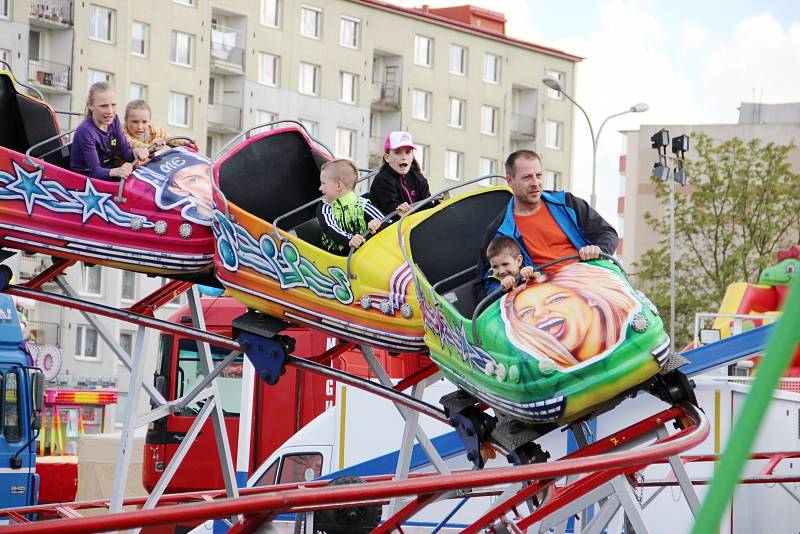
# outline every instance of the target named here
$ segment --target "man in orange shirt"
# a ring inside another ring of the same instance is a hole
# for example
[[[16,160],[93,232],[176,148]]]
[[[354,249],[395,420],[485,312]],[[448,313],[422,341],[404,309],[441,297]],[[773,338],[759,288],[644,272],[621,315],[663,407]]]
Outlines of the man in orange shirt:
[[[492,239],[501,235],[511,237],[519,243],[524,259],[524,264],[536,267],[565,256],[578,255],[582,261],[598,258],[601,252],[612,255],[617,248],[618,236],[613,227],[582,199],[568,192],[543,190],[543,171],[540,155],[530,150],[518,150],[509,155],[505,164],[507,182],[514,194],[508,205],[487,228],[479,258],[479,270],[485,291],[494,290],[485,251]],[[552,272],[571,262],[561,262],[544,270]]]

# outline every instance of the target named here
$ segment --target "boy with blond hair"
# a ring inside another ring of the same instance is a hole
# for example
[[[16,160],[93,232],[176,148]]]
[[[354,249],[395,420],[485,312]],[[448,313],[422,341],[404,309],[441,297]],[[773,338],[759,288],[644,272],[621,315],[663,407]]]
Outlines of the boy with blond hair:
[[[319,204],[316,214],[323,233],[322,240],[324,248],[336,254],[346,255],[349,248],[358,248],[366,241],[361,234],[368,230],[374,234],[379,228],[384,215],[369,200],[357,195],[354,191],[358,176],[358,170],[351,160],[337,159],[326,163],[321,167],[320,184],[319,189],[323,196],[323,201]]]

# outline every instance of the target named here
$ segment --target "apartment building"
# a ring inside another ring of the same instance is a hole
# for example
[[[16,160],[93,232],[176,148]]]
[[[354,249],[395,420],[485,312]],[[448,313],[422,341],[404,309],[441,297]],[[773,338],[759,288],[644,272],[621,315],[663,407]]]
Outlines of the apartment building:
[[[122,114],[126,101],[143,98],[151,103],[153,122],[174,135],[189,135],[209,155],[216,154],[242,131],[277,120],[297,120],[336,155],[351,158],[361,167],[379,166],[386,134],[398,128],[411,131],[419,148],[417,155],[434,191],[483,175],[502,174],[505,155],[518,148],[532,148],[543,154],[547,188],[570,189],[573,113],[572,104],[540,82],[545,74],[557,75],[567,91],[575,92],[577,56],[506,36],[504,14],[469,6],[409,9],[374,0],[84,0],[0,0],[0,58],[11,66],[18,79],[39,91],[59,111],[62,128],[75,127],[81,118],[89,85],[106,79],[116,87]],[[121,415],[129,376],[79,312],[37,303],[29,313],[34,340],[60,347],[62,363],[54,382],[66,388],[119,388],[121,403],[107,414],[106,429]],[[122,308],[163,284],[163,279],[78,264],[67,271],[67,279],[81,297]],[[47,257],[19,255],[10,261],[20,282],[29,279],[49,264]],[[128,351],[135,332],[113,321],[100,319]],[[155,366],[158,336],[151,332],[146,339],[150,370]],[[175,311],[168,305],[161,315]]]
[[[644,223],[644,214],[649,212],[657,216],[667,213],[668,205],[660,205],[655,196],[655,187],[650,178],[653,165],[657,159],[655,150],[651,148],[650,137],[662,128],[669,130],[672,136],[702,132],[719,142],[737,137],[746,142],[757,138],[766,143],[788,144],[793,142],[796,146],[800,144],[800,104],[763,104],[741,103],[738,124],[676,125],[641,125],[639,130],[623,131],[624,152],[620,157],[621,188],[618,206],[620,240],[619,251],[625,264],[632,272],[634,262],[638,262],[643,254],[658,243],[660,235]],[[794,173],[800,172],[800,149],[794,148],[789,154],[788,160]],[[679,194],[687,189],[678,186],[675,191]],[[692,150],[686,156],[691,160]],[[688,176],[690,185],[693,177]]]
[[[363,168],[380,164],[384,136],[393,129],[409,129],[420,146],[418,156],[434,190],[480,175],[500,172],[505,155],[518,148],[534,148],[543,154],[549,187],[570,188],[573,111],[569,102],[540,82],[546,73],[556,74],[568,90],[574,91],[576,56],[506,36],[504,15],[471,6],[437,9],[406,9],[373,0],[212,0],[143,0],[139,1],[1,0],[0,19],[0,50],[19,76],[44,93],[57,109],[81,112],[89,84],[106,79],[116,86],[120,102],[145,97],[153,108],[153,120],[174,135],[189,135],[212,156],[242,130],[278,119],[296,119],[338,156],[351,157]],[[72,126],[81,118],[73,115]]]

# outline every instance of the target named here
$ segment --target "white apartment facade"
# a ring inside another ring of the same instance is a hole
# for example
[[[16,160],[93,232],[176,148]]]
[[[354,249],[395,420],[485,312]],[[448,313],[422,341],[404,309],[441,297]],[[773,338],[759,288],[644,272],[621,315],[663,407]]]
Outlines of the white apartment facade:
[[[60,114],[61,128],[75,127],[82,117],[88,86],[103,79],[116,86],[121,116],[128,100],[144,97],[151,104],[153,122],[174,135],[190,136],[211,156],[243,130],[277,120],[297,120],[338,156],[352,158],[361,167],[375,167],[380,163],[385,135],[396,129],[410,130],[420,148],[417,155],[434,191],[483,175],[502,174],[506,154],[523,147],[542,153],[548,188],[570,189],[573,113],[571,103],[542,84],[544,74],[558,75],[567,91],[575,91],[577,55],[506,37],[504,15],[470,6],[440,9],[409,9],[374,0],[103,0],[0,0],[0,59],[9,64],[19,81],[39,90]],[[28,315],[37,339],[60,346],[63,360],[57,383],[72,388],[119,388],[123,407],[129,375],[79,312],[38,303]],[[67,270],[67,279],[82,298],[124,308],[161,285],[164,280],[109,269],[76,265]],[[18,255],[10,261],[18,280],[25,281],[50,263],[46,257]],[[107,319],[100,319],[128,350],[136,330]],[[157,333],[151,332],[146,339],[149,377],[157,359]],[[112,410],[107,415],[106,430],[121,416]],[[173,304],[158,314],[165,316],[177,309]]]

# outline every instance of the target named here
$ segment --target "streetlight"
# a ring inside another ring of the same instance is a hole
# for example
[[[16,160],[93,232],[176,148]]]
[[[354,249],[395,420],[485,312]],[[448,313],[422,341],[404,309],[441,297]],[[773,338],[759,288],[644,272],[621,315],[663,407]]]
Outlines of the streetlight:
[[[608,120],[631,112],[638,113],[647,111],[650,106],[646,103],[638,103],[624,111],[609,115],[601,124],[595,136],[591,121],[585,109],[579,104],[568,94],[564,90],[558,78],[549,73],[541,79],[547,87],[556,91],[562,94],[582,112],[586,119],[589,127],[593,145],[592,178],[592,187],[590,201],[591,208],[596,208],[596,165],[598,141],[603,128]]]

